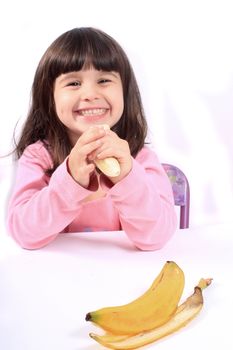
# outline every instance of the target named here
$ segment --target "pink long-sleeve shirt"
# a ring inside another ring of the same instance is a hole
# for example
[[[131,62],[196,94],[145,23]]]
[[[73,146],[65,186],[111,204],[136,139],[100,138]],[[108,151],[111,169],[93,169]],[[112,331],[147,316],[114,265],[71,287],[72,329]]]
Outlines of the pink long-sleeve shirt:
[[[54,172],[51,177],[45,174],[45,170],[53,166],[49,152],[42,142],[36,142],[26,148],[18,163],[15,185],[10,200],[7,221],[9,233],[20,246],[29,249],[35,249],[43,247],[56,238],[59,233],[90,231],[101,231],[124,230],[127,236],[137,248],[144,250],[154,250],[162,248],[175,231],[177,222],[171,185],[167,176],[155,153],[147,147],[143,148],[133,160],[133,167],[129,174],[114,186],[103,174],[99,179],[100,187],[106,193],[102,197],[92,200],[87,200],[93,192],[81,186],[72,178],[67,169],[67,163],[66,159]]]

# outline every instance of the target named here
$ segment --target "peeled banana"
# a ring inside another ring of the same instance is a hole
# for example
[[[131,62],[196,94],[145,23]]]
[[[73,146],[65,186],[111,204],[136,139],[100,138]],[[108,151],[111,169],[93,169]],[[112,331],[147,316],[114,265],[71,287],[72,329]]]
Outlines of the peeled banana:
[[[105,330],[111,333],[119,335],[130,335],[139,333],[145,331],[150,330],[163,324],[175,313],[183,291],[184,285],[184,274],[181,268],[173,261],[167,261],[163,267],[160,273],[151,286],[145,293],[138,298],[127,304],[119,306],[107,307],[91,312],[86,315],[86,320],[91,321]]]
[[[102,160],[98,159],[96,159],[94,161],[95,165],[106,175],[110,177],[116,177],[120,175],[120,167],[119,163],[117,159],[113,157],[109,157]]]
[[[125,349],[123,350],[131,349],[135,349],[142,346],[149,344],[179,330],[181,328],[188,324],[192,319],[196,317],[201,310],[203,306],[203,299],[202,290],[207,287],[211,283],[212,279],[201,279],[198,284],[194,289],[193,294],[189,297],[180,305],[174,315],[164,324],[159,327],[153,329],[149,331],[142,332],[133,336],[127,335],[124,336],[111,334],[101,335],[90,333],[90,337],[92,338],[104,346],[113,349]]]
[[[95,165],[99,168],[99,170],[107,176],[112,177],[116,177],[120,175],[120,167],[119,163],[117,159],[113,157],[107,157],[109,158],[101,159],[95,159],[94,161]],[[105,124],[101,125],[99,125],[105,129],[105,131],[109,131],[110,129],[109,125]]]

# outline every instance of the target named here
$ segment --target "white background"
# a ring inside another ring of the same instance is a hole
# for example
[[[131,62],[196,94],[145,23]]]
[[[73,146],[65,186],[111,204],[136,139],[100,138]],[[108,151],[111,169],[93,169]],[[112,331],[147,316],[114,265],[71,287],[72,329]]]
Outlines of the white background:
[[[0,90],[1,114],[0,143],[0,155],[7,153],[12,147],[12,137],[16,123],[18,133],[27,113],[33,76],[40,58],[52,41],[66,30],[81,26],[92,26],[102,29],[115,38],[125,50],[133,66],[139,85],[150,129],[150,138],[161,161],[177,165],[184,171],[189,179],[191,190],[191,212],[190,223],[192,227],[232,221],[233,211],[233,124],[232,120],[233,108],[233,19],[232,1],[221,0],[217,1],[198,0],[170,1],[130,1],[92,0],[42,1],[8,1],[0,7],[0,40],[1,50],[0,59],[1,75]],[[11,157],[0,159],[0,228],[3,232],[6,205],[13,177]]]

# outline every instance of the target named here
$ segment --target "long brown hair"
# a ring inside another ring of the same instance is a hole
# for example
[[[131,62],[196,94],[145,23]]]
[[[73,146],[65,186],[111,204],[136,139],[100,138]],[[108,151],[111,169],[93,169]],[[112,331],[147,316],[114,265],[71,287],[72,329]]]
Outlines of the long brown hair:
[[[89,27],[83,27],[81,28],[75,28],[66,32],[57,38],[48,48],[42,57],[35,73],[31,94],[31,103],[27,118],[22,130],[20,138],[16,146],[15,151],[18,159],[20,157],[27,146],[39,140],[48,145],[54,166],[51,172],[55,170],[58,165],[62,163],[69,153],[72,147],[68,137],[66,127],[62,124],[57,116],[54,101],[54,84],[57,77],[68,72],[76,71],[93,66],[96,70],[111,71],[118,72],[121,78],[123,87],[124,107],[123,113],[119,121],[112,128],[119,137],[128,141],[132,156],[136,155],[144,145],[147,132],[147,123],[144,114],[139,90],[133,70],[127,57],[124,51],[121,47],[112,37],[100,30]]]

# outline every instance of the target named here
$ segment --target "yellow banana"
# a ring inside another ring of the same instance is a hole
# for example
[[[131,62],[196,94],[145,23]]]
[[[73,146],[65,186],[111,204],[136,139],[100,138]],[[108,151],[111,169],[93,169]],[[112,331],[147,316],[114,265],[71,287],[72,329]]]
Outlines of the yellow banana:
[[[127,304],[119,306],[107,307],[91,312],[86,315],[86,320],[91,321],[101,327],[108,332],[120,335],[127,334],[134,334],[155,328],[163,324],[173,315],[177,308],[184,286],[184,274],[180,267],[175,262],[171,261],[170,262],[166,262],[159,275],[155,280],[150,288],[142,295],[138,298]]]
[[[168,265],[172,262],[168,261],[163,265],[163,266],[159,273],[152,283],[148,290],[140,296],[135,300],[133,302],[137,301],[138,302],[145,297],[147,296],[150,291],[154,291],[157,287],[161,280],[163,276],[171,266],[172,265]]]
[[[212,279],[201,279],[198,284],[194,289],[193,294],[189,297],[180,305],[174,315],[164,324],[154,329],[131,336],[120,336],[112,334],[98,335],[91,332],[89,336],[104,346],[113,349],[123,349],[125,350],[130,349],[134,349],[151,343],[179,330],[181,328],[188,324],[192,319],[196,317],[201,310],[203,305],[203,299],[202,290],[207,287],[211,283]]]
[[[94,162],[97,167],[106,175],[110,177],[115,177],[120,175],[120,167],[119,163],[117,159],[112,157],[109,157],[102,160],[103,159],[95,159]]]

